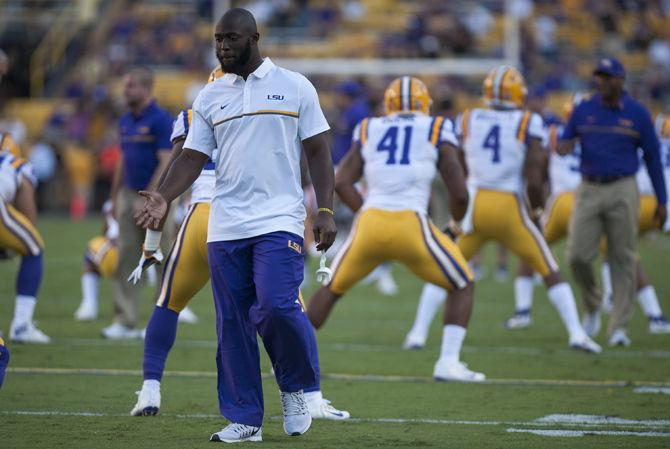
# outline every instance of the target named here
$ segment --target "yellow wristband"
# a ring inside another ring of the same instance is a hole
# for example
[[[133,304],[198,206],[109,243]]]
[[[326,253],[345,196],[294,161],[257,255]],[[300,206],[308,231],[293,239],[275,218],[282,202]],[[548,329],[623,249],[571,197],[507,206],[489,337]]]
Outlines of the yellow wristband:
[[[334,211],[332,209],[328,208],[318,208],[318,212],[325,212],[331,214],[329,215],[334,215]]]

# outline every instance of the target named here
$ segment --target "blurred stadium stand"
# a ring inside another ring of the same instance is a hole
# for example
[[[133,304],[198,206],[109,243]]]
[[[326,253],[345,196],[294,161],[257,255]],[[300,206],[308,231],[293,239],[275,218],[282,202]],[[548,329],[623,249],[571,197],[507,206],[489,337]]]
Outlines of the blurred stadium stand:
[[[558,113],[565,98],[573,91],[588,88],[594,60],[601,55],[615,55],[623,61],[629,73],[628,89],[655,111],[664,110],[670,99],[670,0],[481,0],[477,1],[343,0],[258,0],[234,1],[129,0],[18,1],[0,1],[0,47],[9,54],[11,67],[0,88],[0,126],[26,129],[20,142],[26,154],[39,147],[35,160],[42,168],[41,206],[69,207],[74,216],[82,216],[88,206],[97,207],[104,198],[117,149],[115,130],[117,118],[124,108],[119,86],[123,72],[134,64],[147,64],[157,71],[156,97],[174,112],[189,105],[215,63],[212,42],[212,19],[230,5],[251,9],[262,28],[261,50],[275,60],[294,61],[315,82],[331,123],[336,123],[341,112],[333,100],[335,86],[345,79],[358,81],[373,110],[378,111],[383,90],[393,71],[418,73],[429,84],[438,113],[452,114],[479,101],[482,76],[491,66],[503,60],[519,64],[535,96],[546,96],[547,104]]]

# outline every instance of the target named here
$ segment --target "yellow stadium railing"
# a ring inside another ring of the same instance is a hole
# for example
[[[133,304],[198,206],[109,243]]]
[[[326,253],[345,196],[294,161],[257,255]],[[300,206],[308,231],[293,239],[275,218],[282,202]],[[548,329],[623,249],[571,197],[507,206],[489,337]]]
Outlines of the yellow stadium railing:
[[[54,20],[49,30],[44,36],[31,57],[30,66],[30,81],[31,97],[43,96],[47,73],[50,69],[56,66],[63,57],[70,43],[80,30],[94,19],[100,0],[76,0],[68,3]]]

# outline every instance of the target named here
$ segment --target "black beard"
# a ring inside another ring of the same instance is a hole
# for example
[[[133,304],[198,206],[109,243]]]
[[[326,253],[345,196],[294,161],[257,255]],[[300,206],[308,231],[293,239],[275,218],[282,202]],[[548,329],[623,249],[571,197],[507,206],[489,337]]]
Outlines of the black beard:
[[[217,58],[221,64],[221,68],[224,73],[234,73],[238,74],[247,64],[251,57],[251,40],[249,39],[246,44],[245,48],[240,54],[236,61],[232,64],[228,65],[223,62],[223,58],[217,53]]]

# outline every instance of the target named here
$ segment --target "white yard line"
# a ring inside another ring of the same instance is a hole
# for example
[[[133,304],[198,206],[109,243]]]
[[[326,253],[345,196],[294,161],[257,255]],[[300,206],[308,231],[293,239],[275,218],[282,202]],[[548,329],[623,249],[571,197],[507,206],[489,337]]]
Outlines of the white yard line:
[[[600,422],[544,422],[540,419],[532,421],[460,420],[456,420],[429,418],[352,418],[341,422],[345,424],[363,424],[367,423],[380,424],[413,424],[459,426],[514,426],[506,432],[523,432],[549,436],[582,436],[588,434],[604,435],[635,436],[670,436],[670,432],[663,432],[663,430],[670,430],[670,426],[661,421],[646,420],[640,421],[622,420],[626,422],[604,424]],[[120,417],[136,419],[124,413],[106,413],[87,411],[31,410],[0,410],[0,415],[11,416],[26,416],[43,417],[47,416],[66,417]],[[222,419],[220,415],[214,414],[182,414],[160,413],[163,417],[182,419]],[[523,429],[527,426],[536,427],[561,427],[564,429]],[[277,421],[282,420],[282,416],[271,416],[270,420]]]
[[[639,420],[627,419],[613,416],[599,415],[571,414],[552,414],[536,419],[535,423],[558,424],[566,424],[570,425],[577,424],[610,425],[638,425],[648,427],[670,427],[670,420]]]
[[[580,352],[566,348],[547,350],[535,347],[481,346],[466,346],[462,347],[464,353],[482,353],[505,354],[532,356],[585,356]],[[388,344],[340,343],[323,342],[319,344],[320,349],[345,352],[382,353],[390,353],[402,352],[400,345]],[[99,338],[58,338],[51,341],[52,345],[69,346],[102,346],[135,347],[144,345],[142,340],[120,341],[112,341]],[[662,350],[649,350],[643,351],[626,349],[624,350],[608,350],[597,356],[610,358],[657,358],[666,359],[670,358],[670,351]],[[177,347],[202,348],[216,348],[216,340],[179,339],[175,342]]]
[[[646,386],[648,387],[640,387],[635,389],[634,391],[635,393],[652,394],[661,394],[670,395],[670,387],[652,387]]]
[[[657,381],[627,381],[609,380],[523,379],[488,379],[482,384],[495,385],[525,386],[578,387],[599,387],[614,388],[637,387],[651,387],[670,388],[670,383]],[[121,376],[142,377],[142,370],[107,369],[103,368],[54,368],[32,367],[8,367],[8,373],[28,375],[62,375],[66,376],[79,375],[112,376]],[[432,383],[436,382],[430,377],[368,374],[325,373],[320,376],[324,380],[347,381],[358,381],[388,383]],[[165,375],[169,377],[206,378],[214,378],[218,375],[213,371],[166,371]],[[267,379],[273,378],[269,373],[262,376]]]
[[[608,430],[581,430],[541,429],[508,428],[507,433],[528,433],[540,436],[553,437],[581,437],[589,435],[608,436],[623,436],[646,437],[670,437],[670,432],[644,431],[630,431]]]

